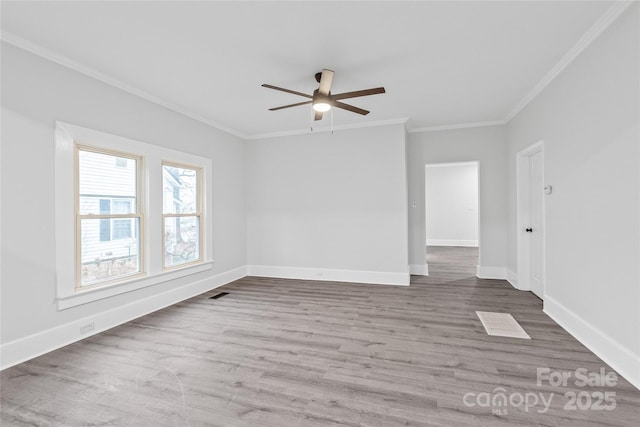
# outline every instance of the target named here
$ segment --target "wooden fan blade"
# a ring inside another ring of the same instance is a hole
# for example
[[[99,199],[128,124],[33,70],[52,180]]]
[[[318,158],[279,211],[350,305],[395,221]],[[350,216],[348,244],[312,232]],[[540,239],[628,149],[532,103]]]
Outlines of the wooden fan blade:
[[[310,95],[295,91],[283,88],[282,88],[267,84],[262,84],[262,87],[264,87],[272,89],[289,93],[312,99],[313,97]]]
[[[296,103],[278,107],[270,108],[269,111],[275,111],[287,108],[299,106],[312,103],[314,101],[303,101],[305,102]]]
[[[334,107],[339,108],[346,110],[363,115],[368,115],[369,111],[350,105],[346,104],[336,101],[335,100],[332,104]]]
[[[331,100],[338,100],[358,97],[371,95],[385,93],[384,87],[375,88],[364,90],[354,91],[331,95]]]
[[[331,87],[334,74],[334,71],[326,69],[323,69],[322,72],[318,93],[325,96],[329,95]]]
[[[323,117],[323,112],[315,111],[314,120],[315,121],[321,120]]]

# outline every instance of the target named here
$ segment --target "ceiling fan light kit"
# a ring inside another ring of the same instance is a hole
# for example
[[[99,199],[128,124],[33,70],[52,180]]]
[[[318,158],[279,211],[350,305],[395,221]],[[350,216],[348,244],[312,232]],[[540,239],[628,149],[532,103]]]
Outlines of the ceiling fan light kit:
[[[331,109],[331,105],[330,104],[326,102],[318,101],[319,102],[314,102],[312,107],[315,111],[320,112],[325,112],[330,110]]]
[[[369,114],[369,111],[347,104],[338,101],[339,100],[385,93],[384,87],[380,87],[369,89],[337,94],[331,94],[331,88],[334,75],[334,71],[323,68],[322,72],[315,74],[315,78],[319,85],[318,89],[311,95],[267,84],[261,85],[267,88],[297,95],[310,99],[310,100],[278,107],[270,108],[269,111],[275,111],[287,108],[304,105],[311,104],[314,112],[314,120],[317,121],[323,119],[323,113],[329,111],[333,107],[342,109],[363,115]]]

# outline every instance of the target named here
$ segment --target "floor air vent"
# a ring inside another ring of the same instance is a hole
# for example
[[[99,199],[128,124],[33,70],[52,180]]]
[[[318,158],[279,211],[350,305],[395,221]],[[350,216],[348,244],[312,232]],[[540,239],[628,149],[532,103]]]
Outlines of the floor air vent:
[[[530,337],[517,321],[513,317],[512,315],[507,313],[485,312],[475,311],[481,321],[488,335],[526,339],[531,339]]]
[[[229,294],[228,292],[222,292],[218,294],[213,296],[209,297],[209,299],[218,299],[225,296]]]

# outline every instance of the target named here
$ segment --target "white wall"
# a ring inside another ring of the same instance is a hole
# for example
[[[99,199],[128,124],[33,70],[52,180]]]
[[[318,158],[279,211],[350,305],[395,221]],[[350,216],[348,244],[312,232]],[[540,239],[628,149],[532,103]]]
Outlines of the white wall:
[[[509,268],[516,272],[516,234],[523,231],[516,229],[516,152],[538,141],[544,140],[545,182],[553,186],[553,194],[545,196],[546,236],[546,265],[545,312],[640,388],[640,133],[639,128],[640,106],[639,7],[637,2],[583,52],[532,102],[508,124],[509,198]]]
[[[425,264],[425,165],[435,163],[447,163],[477,161],[479,169],[479,214],[480,224],[479,231],[480,249],[478,274],[482,277],[506,278],[507,253],[506,246],[507,242],[506,155],[506,131],[504,126],[482,127],[442,131],[411,133],[407,145],[408,157],[409,205],[416,201],[416,207],[409,207],[409,228],[410,262],[413,265]]]
[[[126,310],[126,316],[135,317],[142,310],[152,310],[185,297],[190,293],[213,287],[229,272],[241,273],[246,263],[246,229],[244,199],[244,142],[234,137],[162,107],[12,46],[2,43],[2,162],[1,166],[2,202],[1,338],[4,366],[25,351],[39,352],[79,337],[76,322],[95,320],[95,331],[106,328],[121,315],[120,309]],[[213,270],[61,311],[56,309],[56,284],[54,232],[54,120],[59,120],[102,131],[203,156],[213,159],[214,210],[210,220],[214,235],[213,257],[216,261]]]
[[[324,132],[247,142],[247,181],[248,261],[251,274],[357,281],[375,281],[408,284],[407,223],[405,157],[405,132],[402,124],[361,129],[338,130],[333,134]]]
[[[438,246],[478,246],[478,163],[468,163],[448,164],[427,164],[425,173],[426,181],[426,196],[426,244]]]

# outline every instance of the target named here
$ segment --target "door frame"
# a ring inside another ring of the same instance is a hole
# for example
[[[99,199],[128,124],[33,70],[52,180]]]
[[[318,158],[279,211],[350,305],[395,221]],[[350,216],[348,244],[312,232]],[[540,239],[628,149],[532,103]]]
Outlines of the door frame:
[[[541,140],[520,151],[516,155],[516,208],[517,222],[516,226],[517,248],[517,289],[522,290],[531,291],[530,274],[530,248],[529,241],[525,233],[525,228],[528,226],[529,220],[528,214],[529,210],[529,157],[533,154],[540,152],[542,165],[542,179],[545,183],[545,172],[544,141]],[[546,220],[545,199],[543,196],[542,201],[542,252],[541,256],[542,268],[542,299],[546,293]]]

